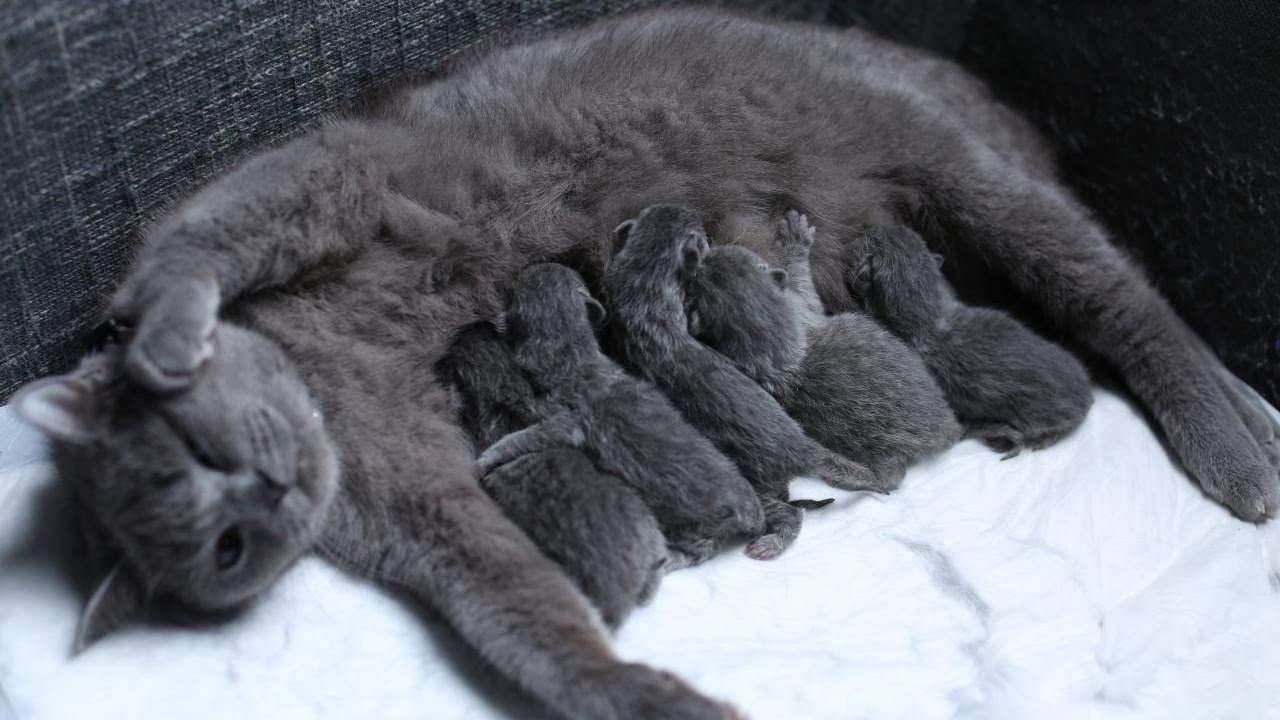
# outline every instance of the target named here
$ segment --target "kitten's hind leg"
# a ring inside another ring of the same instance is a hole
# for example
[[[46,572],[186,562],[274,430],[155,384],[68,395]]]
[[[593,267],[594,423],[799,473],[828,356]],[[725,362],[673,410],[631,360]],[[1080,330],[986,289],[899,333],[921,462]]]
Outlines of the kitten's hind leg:
[[[792,545],[798,536],[803,519],[803,510],[777,498],[762,498],[766,521],[766,530],[765,534],[751,541],[746,547],[745,554],[755,560],[770,560],[775,558]]]
[[[1197,478],[1206,493],[1245,520],[1261,521],[1280,508],[1280,477],[1259,440],[1220,383],[1221,362],[1200,351],[1190,331],[1163,298],[1107,238],[1105,232],[1064,189],[1028,177],[978,146],[966,145],[964,153],[911,179],[951,241],[969,245],[973,255],[982,258],[1036,304],[1041,312],[1070,331],[1078,341],[1112,363],[1139,401],[1150,411],[1188,472]]]
[[[580,426],[567,413],[551,417],[527,428],[508,434],[483,451],[477,460],[477,467],[482,477],[495,468],[524,455],[556,447],[580,447],[585,439]]]
[[[814,443],[818,457],[815,467],[811,470],[819,479],[836,488],[853,491],[869,491],[879,493],[889,493],[896,485],[885,486],[881,479],[871,468],[830,451]]]
[[[966,435],[980,440],[993,450],[1002,454],[1001,461],[1017,457],[1027,444],[1022,433],[1007,423],[996,421],[976,421],[966,423]]]

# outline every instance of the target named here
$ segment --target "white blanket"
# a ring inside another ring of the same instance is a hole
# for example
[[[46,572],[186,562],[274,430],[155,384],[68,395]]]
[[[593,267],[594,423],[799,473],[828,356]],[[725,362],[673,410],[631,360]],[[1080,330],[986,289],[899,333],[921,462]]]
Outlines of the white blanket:
[[[1185,477],[1130,403],[1101,390],[1084,428],[1056,447],[1005,461],[972,440],[911,471],[903,487],[885,500],[843,494],[832,507],[810,513],[797,544],[775,562],[757,563],[734,551],[665,579],[652,604],[637,611],[616,637],[620,654],[674,670],[707,693],[730,699],[755,719],[893,718],[1280,718],[1280,521],[1259,527],[1235,520]],[[435,720],[531,717],[533,713],[436,622],[364,582],[347,578],[318,559],[306,559],[243,618],[211,630],[135,627],[113,634],[74,660],[68,655],[81,598],[64,571],[69,526],[35,436],[6,418],[0,438],[6,469],[0,476],[0,710],[21,718],[428,718]],[[825,486],[797,483],[798,496],[828,496]]]

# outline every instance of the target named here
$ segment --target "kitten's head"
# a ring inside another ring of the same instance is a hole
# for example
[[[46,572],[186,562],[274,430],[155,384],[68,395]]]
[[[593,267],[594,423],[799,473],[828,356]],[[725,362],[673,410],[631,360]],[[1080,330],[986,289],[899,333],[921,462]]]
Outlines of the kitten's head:
[[[623,266],[627,272],[646,273],[681,282],[695,273],[710,249],[705,229],[697,213],[691,209],[672,205],[654,205],[643,210],[636,219],[625,221],[615,229],[615,262]]]
[[[725,355],[749,376],[766,387],[775,388],[784,383],[786,374],[797,368],[804,355],[804,338],[798,315],[784,291],[788,274],[780,269],[771,269],[763,258],[748,249],[737,246],[719,246],[709,252],[699,271],[688,283],[687,308],[690,335]]]
[[[926,340],[938,327],[938,320],[945,312],[951,297],[950,287],[942,273],[942,256],[931,252],[922,237],[910,228],[898,225],[873,227],[846,243],[844,265],[846,286],[857,303],[896,335],[911,343]]]
[[[517,345],[532,341],[550,347],[566,347],[595,352],[597,348],[595,333],[604,323],[606,316],[603,306],[592,297],[581,276],[566,266],[553,263],[540,263],[525,268],[516,279],[506,313],[503,317],[507,336]]]
[[[215,328],[214,353],[187,389],[165,394],[146,392],[126,379],[121,367],[123,351],[114,347],[86,359],[73,373],[35,382],[14,397],[15,412],[51,437],[51,453],[60,476],[72,484],[100,577],[105,574],[84,611],[76,640],[77,651],[155,605],[207,613],[234,609],[261,591],[313,543],[337,488],[338,468],[335,450],[323,427],[321,415],[291,363],[279,347],[259,334],[224,323]]]

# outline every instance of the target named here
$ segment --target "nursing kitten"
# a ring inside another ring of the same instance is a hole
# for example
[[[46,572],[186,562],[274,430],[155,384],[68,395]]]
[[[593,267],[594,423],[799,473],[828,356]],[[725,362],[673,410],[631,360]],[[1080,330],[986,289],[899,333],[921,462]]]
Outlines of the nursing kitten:
[[[563,567],[600,612],[605,624],[616,629],[636,605],[648,601],[658,584],[668,557],[665,539],[656,520],[644,503],[616,477],[599,471],[580,450],[563,445],[529,453],[493,469],[481,481],[482,487],[547,556]],[[514,361],[511,349],[492,323],[482,322],[463,328],[436,369],[438,377],[458,395],[456,405],[460,422],[478,448],[485,448],[508,434],[535,424],[547,409]]]
[[[1065,437],[1082,423],[1093,400],[1088,375],[1080,362],[1064,349],[1040,337],[1003,311],[968,306],[958,301],[940,270],[938,258],[931,254],[920,236],[906,227],[877,228],[849,246],[849,273],[856,292],[864,297],[867,306],[892,332],[917,349],[934,375],[968,435],[980,438],[1009,459],[1025,448],[1041,449]]]
[[[955,259],[975,258],[1035,309],[1116,368],[1205,492],[1246,520],[1263,520],[1280,506],[1276,425],[1193,335],[1053,174],[1053,162],[1034,132],[956,64],[852,30],[760,21],[705,8],[617,16],[581,29],[510,43],[423,84],[405,87],[363,113],[346,114],[247,158],[151,224],[110,306],[136,329],[118,361],[125,381],[106,387],[72,373],[27,396],[54,434],[67,430],[53,452],[106,466],[146,445],[144,437],[84,443],[79,422],[64,423],[84,394],[126,400],[151,415],[189,391],[214,360],[218,315],[233,316],[280,347],[320,408],[342,468],[339,490],[320,526],[318,550],[353,574],[406,587],[417,600],[437,611],[495,670],[569,718],[722,718],[731,713],[663,673],[618,661],[582,595],[477,486],[471,448],[455,425],[444,394],[429,373],[457,329],[499,310],[495,289],[527,264],[561,258],[583,268],[589,284],[598,283],[610,251],[600,238],[645,206],[663,202],[693,206],[706,218],[714,241],[733,240],[772,260],[776,209],[798,207],[816,223],[813,280],[826,308],[839,313],[856,305],[843,277],[844,246],[871,225],[929,222],[930,238]],[[133,534],[132,519],[83,502],[82,515],[117,537]],[[178,542],[172,550],[193,559],[207,551],[202,543]],[[267,393],[260,383],[241,383],[246,392]],[[159,489],[133,485],[144,501]],[[88,474],[74,483],[109,482]]]
[[[550,263],[529,266],[517,278],[504,319],[515,366],[530,379],[534,392],[545,399],[546,408],[539,423],[513,433],[491,445],[477,461],[484,473],[527,453],[568,446],[582,448],[600,470],[618,477],[642,498],[659,521],[670,547],[681,555],[680,564],[697,564],[734,537],[761,535],[765,517],[751,487],[730,461],[682,419],[679,412],[652,386],[627,374],[600,351],[593,328],[604,321],[605,309],[590,296],[579,274],[564,266]]]
[[[691,283],[690,328],[693,336],[726,356],[770,391],[808,435],[827,447],[873,468],[883,488],[896,487],[912,462],[947,448],[960,437],[960,428],[949,405],[918,355],[865,314],[852,312],[826,316],[812,284],[809,254],[815,235],[804,216],[792,210],[779,221],[776,241],[786,269],[770,269],[763,259],[747,249],[730,245],[714,248]]]
[[[695,212],[676,206],[652,206],[616,230],[621,248],[610,263],[604,282],[614,321],[611,325],[620,354],[631,368],[662,390],[688,422],[704,434],[735,463],[759,494],[765,508],[768,534],[751,542],[746,552],[755,559],[771,559],[786,549],[798,535],[803,513],[787,502],[789,481],[800,476],[815,476],[840,489],[881,491],[873,473],[863,465],[839,456],[810,439],[763,388],[739,371],[728,359],[693,339],[687,330],[685,285],[698,269],[708,251],[707,237]]]

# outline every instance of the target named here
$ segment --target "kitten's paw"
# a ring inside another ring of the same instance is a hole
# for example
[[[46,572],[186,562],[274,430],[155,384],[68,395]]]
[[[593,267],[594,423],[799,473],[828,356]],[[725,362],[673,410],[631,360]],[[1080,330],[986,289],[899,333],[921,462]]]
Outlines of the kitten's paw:
[[[668,720],[746,720],[744,716],[728,704],[708,698],[697,692],[672,673],[658,670],[639,664],[620,664],[615,668],[608,671],[603,681],[613,712],[610,716],[619,720],[651,720],[657,718]]]
[[[807,256],[815,240],[815,231],[808,222],[806,216],[794,210],[789,210],[779,222],[775,240],[785,256]]]
[[[154,304],[142,311],[132,338],[128,342],[125,358],[125,369],[131,379],[153,392],[171,392],[186,388],[192,383],[198,370],[214,351],[212,340],[220,301],[219,291],[214,283],[192,281],[177,285],[165,291]]]
[[[759,537],[753,540],[746,546],[744,553],[753,560],[766,561],[774,559],[785,551],[788,545],[778,533],[771,533]]]

